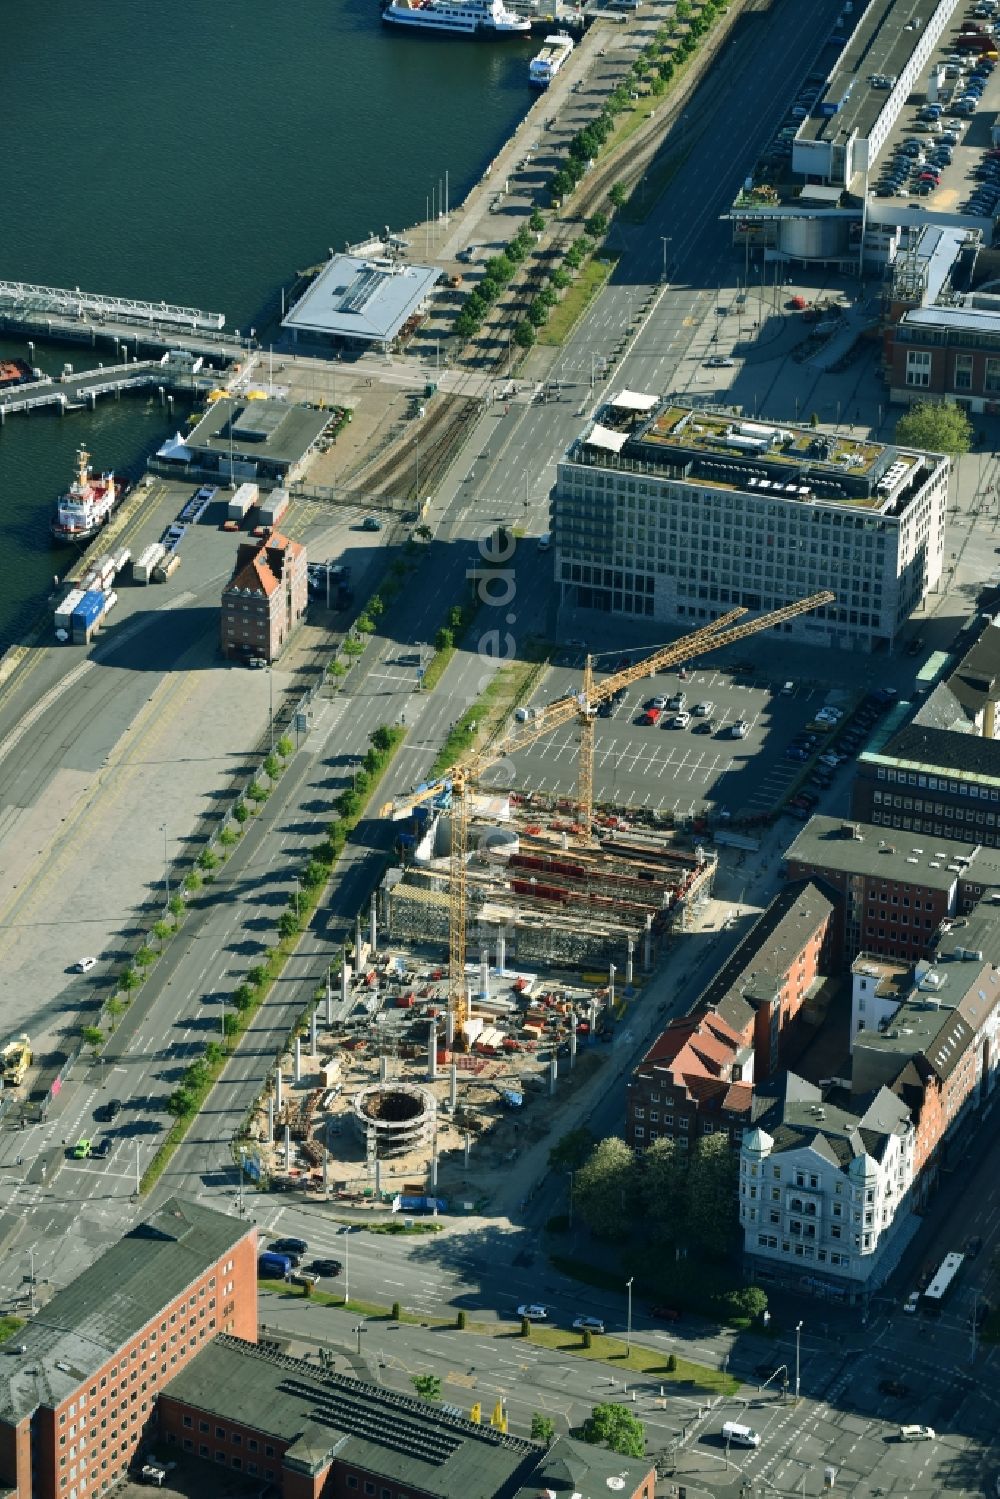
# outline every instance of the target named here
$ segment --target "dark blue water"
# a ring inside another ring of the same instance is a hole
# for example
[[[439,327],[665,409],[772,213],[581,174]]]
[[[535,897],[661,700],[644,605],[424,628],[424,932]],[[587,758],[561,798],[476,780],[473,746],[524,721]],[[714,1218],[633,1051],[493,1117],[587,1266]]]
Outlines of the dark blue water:
[[[181,0],[159,5],[120,0],[4,6],[0,69],[6,144],[0,155],[0,277],[191,304],[225,313],[228,328],[262,327],[298,271],[388,223],[397,228],[423,220],[426,200],[449,172],[451,204],[458,204],[533,100],[526,78],[531,40],[488,43],[399,36],[381,27],[376,0]],[[72,476],[75,448],[85,440],[98,467],[137,466],[168,430],[159,405],[139,399],[98,406],[97,413],[10,419],[0,434],[0,482],[6,545],[0,603],[0,650],[34,614],[62,558],[48,546],[47,527],[52,498]],[[57,371],[64,357],[84,368],[90,351],[48,351],[37,345],[36,362]],[[0,353],[26,354],[25,348],[0,345]]]

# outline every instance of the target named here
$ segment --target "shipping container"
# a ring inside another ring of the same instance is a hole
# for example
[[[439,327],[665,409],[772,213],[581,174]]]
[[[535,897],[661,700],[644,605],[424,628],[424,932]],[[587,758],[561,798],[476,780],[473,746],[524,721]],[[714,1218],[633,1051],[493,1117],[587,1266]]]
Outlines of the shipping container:
[[[267,526],[275,526],[285,514],[289,505],[289,494],[285,489],[276,488],[267,499],[261,501],[259,508],[260,521]]]
[[[231,520],[240,521],[244,519],[251,508],[257,504],[259,492],[257,483],[247,482],[240,485],[228,501],[227,512],[227,518]]]
[[[133,564],[133,578],[136,583],[149,584],[154,569],[165,555],[165,550],[161,543],[157,542],[148,546],[138,555]]]
[[[83,590],[75,587],[56,608],[54,612],[54,626],[56,630],[64,629],[67,633],[71,632],[72,614],[83,599]]]
[[[179,568],[181,560],[179,555],[175,552],[171,552],[159,561],[152,570],[152,582],[157,583],[167,582],[168,578]]]
[[[84,593],[72,614],[72,638],[74,643],[88,643],[99,624],[105,607],[104,594],[93,589]]]

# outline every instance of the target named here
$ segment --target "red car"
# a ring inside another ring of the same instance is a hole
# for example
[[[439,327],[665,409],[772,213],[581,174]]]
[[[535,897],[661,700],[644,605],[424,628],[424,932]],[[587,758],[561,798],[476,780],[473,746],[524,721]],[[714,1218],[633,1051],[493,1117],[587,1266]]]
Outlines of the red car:
[[[662,710],[654,708],[650,708],[643,713],[639,720],[640,724],[647,726],[655,726],[659,720]]]

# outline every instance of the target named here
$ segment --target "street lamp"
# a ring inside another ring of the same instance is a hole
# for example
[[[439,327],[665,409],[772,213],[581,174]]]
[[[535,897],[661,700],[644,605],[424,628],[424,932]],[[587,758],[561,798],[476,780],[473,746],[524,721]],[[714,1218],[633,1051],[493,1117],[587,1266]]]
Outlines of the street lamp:
[[[274,724],[273,701],[273,662],[269,662],[268,667],[269,693],[269,724],[270,752],[273,756],[274,750]]]
[[[363,1322],[359,1322],[352,1330],[357,1336],[357,1352],[360,1360],[361,1355],[361,1341],[362,1335],[367,1333],[368,1329]]]
[[[800,1336],[803,1325],[802,1319],[796,1324],[796,1358],[795,1381],[795,1399],[798,1403],[800,1392]]]
[[[568,1227],[571,1232],[573,1223],[573,1184],[574,1172],[571,1170],[567,1172],[569,1183],[568,1210]]]
[[[666,283],[667,277],[667,247],[668,243],[672,243],[672,236],[661,236],[662,250],[663,255],[661,280]]]
[[[169,909],[170,894],[169,879],[169,863],[168,854],[167,831],[166,824],[162,824],[161,829],[163,834],[164,846],[164,865],[165,911]]]
[[[626,1348],[626,1357],[630,1355],[630,1350],[632,1323],[632,1288],[634,1279],[634,1275],[627,1280],[626,1285],[628,1299],[627,1306],[627,1325]]]

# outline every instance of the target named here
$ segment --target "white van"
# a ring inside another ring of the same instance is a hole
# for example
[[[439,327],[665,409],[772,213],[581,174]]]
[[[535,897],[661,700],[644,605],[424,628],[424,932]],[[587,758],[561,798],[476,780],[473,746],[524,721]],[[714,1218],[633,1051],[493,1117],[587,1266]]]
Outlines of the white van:
[[[927,1440],[933,1440],[937,1437],[934,1429],[928,1426],[912,1424],[899,1427],[899,1440],[903,1442]]]
[[[545,532],[538,538],[537,549],[544,552],[550,549],[551,545],[551,532]]]
[[[761,1445],[761,1435],[749,1427],[738,1422],[728,1421],[723,1425],[722,1432],[723,1441],[728,1445],[750,1448],[755,1448]]]

